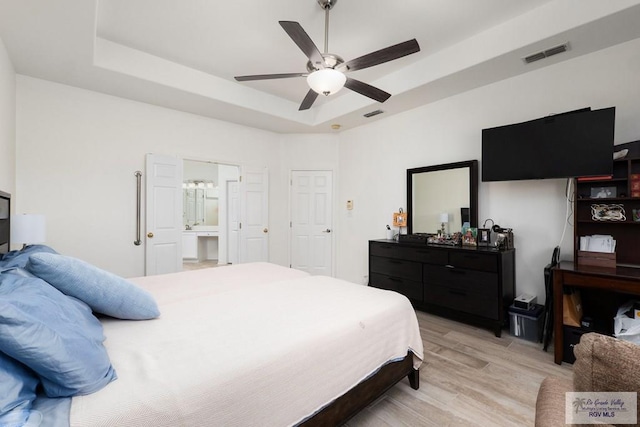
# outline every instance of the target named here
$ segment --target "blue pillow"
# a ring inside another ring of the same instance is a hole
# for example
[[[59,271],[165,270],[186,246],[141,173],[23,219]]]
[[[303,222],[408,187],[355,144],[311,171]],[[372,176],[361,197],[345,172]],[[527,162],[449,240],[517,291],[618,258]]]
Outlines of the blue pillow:
[[[28,271],[49,283],[65,294],[79,299],[91,307],[95,312],[121,319],[136,320],[141,320],[157,318],[160,314],[156,301],[151,294],[120,277],[78,259],[57,254],[45,253],[32,254],[26,267]]]
[[[15,267],[24,268],[29,260],[30,255],[37,253],[58,253],[54,250],[46,245],[35,244],[37,245],[30,245],[23,249],[11,251],[3,255],[0,259],[0,268],[10,268]]]
[[[106,350],[103,345],[104,336],[101,324],[92,314],[88,306],[74,298],[65,295],[44,281],[36,277],[28,277],[7,271],[0,274],[0,351],[27,366],[37,373],[42,384],[45,394],[50,397],[66,397],[92,393],[102,388],[115,379],[116,375],[112,367]]]
[[[36,388],[39,382],[35,373],[27,367],[19,362],[0,352],[0,426],[23,425],[29,417],[32,404],[36,397]]]

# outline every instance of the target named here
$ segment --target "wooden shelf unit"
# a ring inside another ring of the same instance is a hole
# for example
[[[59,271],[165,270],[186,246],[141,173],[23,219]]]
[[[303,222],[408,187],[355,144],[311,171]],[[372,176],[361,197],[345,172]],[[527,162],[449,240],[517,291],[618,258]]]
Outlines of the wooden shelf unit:
[[[613,160],[613,174],[611,179],[582,180],[576,180],[576,188],[574,204],[574,259],[578,259],[580,237],[597,234],[612,235],[616,242],[617,264],[640,267],[640,221],[634,221],[633,210],[640,210],[640,197],[630,197],[632,193],[631,184],[631,174],[640,174],[640,153],[633,156],[628,155],[623,159]],[[605,221],[592,219],[592,204],[621,204],[624,209],[626,219],[622,221],[609,220]],[[591,189],[602,187],[616,187],[616,197],[606,198],[591,198]]]

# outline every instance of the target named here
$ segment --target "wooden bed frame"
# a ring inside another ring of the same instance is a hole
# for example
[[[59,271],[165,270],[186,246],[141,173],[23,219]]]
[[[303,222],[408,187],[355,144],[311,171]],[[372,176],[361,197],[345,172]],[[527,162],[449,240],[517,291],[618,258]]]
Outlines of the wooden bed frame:
[[[10,194],[0,191],[0,202],[2,205],[0,208],[0,255],[4,253],[9,252],[10,248],[10,214],[11,198]]]
[[[339,426],[343,424],[382,395],[406,376],[408,377],[411,387],[416,391],[419,387],[419,370],[413,369],[413,354],[409,351],[407,356],[400,361],[390,363],[384,366],[375,374],[359,384],[340,397],[309,419],[299,424],[306,427],[317,426]]]
[[[299,425],[307,427],[318,426],[337,426],[342,425],[373,402],[405,377],[408,377],[411,387],[416,390],[419,388],[419,371],[413,368],[413,354],[409,352],[402,360],[386,364],[373,375],[356,386]],[[5,213],[0,208],[0,254],[10,251],[10,194],[0,191],[0,203],[7,203],[6,215],[1,215]]]

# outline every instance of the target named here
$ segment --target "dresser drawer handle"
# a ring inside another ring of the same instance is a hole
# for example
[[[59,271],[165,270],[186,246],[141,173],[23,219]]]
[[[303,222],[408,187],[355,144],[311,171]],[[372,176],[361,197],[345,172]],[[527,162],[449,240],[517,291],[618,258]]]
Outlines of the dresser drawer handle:
[[[453,290],[449,290],[449,293],[455,295],[462,296],[466,296],[467,294],[465,292]]]
[[[401,283],[403,282],[403,280],[395,277],[388,277],[389,280],[394,282]]]
[[[466,274],[466,271],[457,269],[456,268],[455,266],[448,264],[444,266],[448,269],[449,272],[456,274]]]

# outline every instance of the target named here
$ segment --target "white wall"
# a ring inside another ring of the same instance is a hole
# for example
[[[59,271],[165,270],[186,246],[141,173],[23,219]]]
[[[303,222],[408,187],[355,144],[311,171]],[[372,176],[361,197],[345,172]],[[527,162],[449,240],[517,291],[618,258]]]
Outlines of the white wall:
[[[338,238],[338,277],[364,284],[368,273],[367,240],[384,238],[384,228],[399,207],[406,207],[406,169],[415,167],[475,159],[481,160],[481,129],[523,121],[588,106],[599,108],[616,106],[616,144],[640,139],[640,39],[470,91],[414,110],[341,133],[339,148],[340,170],[339,201],[355,200],[355,210],[340,209],[338,216],[341,232]],[[565,211],[565,180],[480,183],[479,221],[491,218],[502,227],[512,227],[515,234],[517,282],[515,292],[537,294],[539,301],[544,302],[543,267],[549,262],[553,247],[559,243],[563,228]],[[573,249],[573,228],[568,228],[562,247],[563,260],[571,258]]]
[[[449,98],[342,133],[313,135],[279,135],[21,76],[17,80],[17,154],[16,193],[20,194],[16,212],[39,212],[47,215],[49,242],[60,251],[128,277],[143,273],[143,248],[134,246],[135,170],[144,170],[144,153],[153,152],[177,155],[186,158],[268,167],[270,171],[270,261],[285,265],[289,263],[289,176],[292,169],[328,169],[334,171],[335,201],[335,270],[338,277],[358,283],[367,283],[367,240],[385,237],[385,225],[391,221],[393,211],[406,207],[406,168],[481,158],[481,129],[530,119],[587,106],[595,108],[617,106],[616,144],[640,139],[640,39]],[[565,211],[564,180],[480,183],[480,220],[491,218],[500,225],[514,228],[517,248],[517,293],[529,292],[544,300],[542,271],[562,233]],[[571,258],[573,231],[569,228],[563,244],[563,258]],[[346,200],[354,200],[354,210],[346,211]]]
[[[8,55],[2,39],[0,39],[0,191],[11,193],[13,197],[15,190],[15,150],[16,128],[16,75],[11,61]]]
[[[149,105],[23,76],[17,76],[17,156],[16,192],[20,195],[15,211],[46,214],[48,243],[62,253],[80,258],[125,277],[138,276],[144,274],[144,246],[134,246],[135,232],[135,170],[144,171],[145,154],[150,152],[226,163],[264,167],[277,172],[280,167],[280,136],[276,134]],[[271,214],[270,261],[281,264],[288,263],[286,247],[287,219]],[[270,194],[277,200],[286,200],[286,184],[273,172],[270,181]]]

